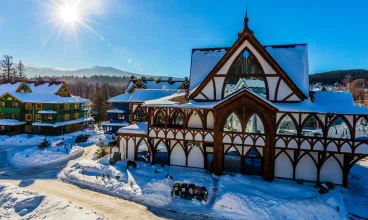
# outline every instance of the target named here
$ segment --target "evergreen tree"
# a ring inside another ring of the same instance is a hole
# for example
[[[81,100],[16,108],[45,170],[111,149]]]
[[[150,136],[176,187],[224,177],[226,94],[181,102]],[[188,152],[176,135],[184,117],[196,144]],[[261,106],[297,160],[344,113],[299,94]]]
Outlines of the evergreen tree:
[[[25,73],[26,69],[24,65],[21,60],[20,60],[16,68],[17,70],[17,72],[18,76],[17,76],[19,80],[23,80],[27,78],[26,77]]]
[[[48,148],[51,144],[49,140],[45,137],[41,143],[37,145],[38,148],[36,149],[40,150],[44,150]]]
[[[96,159],[99,159],[105,156],[109,153],[108,146],[107,148],[102,140],[100,140],[100,143],[98,145],[98,149],[96,151]]]
[[[95,121],[99,124],[101,122],[106,120],[107,116],[107,109],[106,100],[103,94],[96,92],[93,101],[93,105],[92,109],[94,116]]]
[[[13,57],[8,55],[4,55],[3,58],[3,60],[1,66],[1,76],[4,81],[6,80],[11,81],[9,80],[13,79],[13,75],[15,70],[13,61]]]

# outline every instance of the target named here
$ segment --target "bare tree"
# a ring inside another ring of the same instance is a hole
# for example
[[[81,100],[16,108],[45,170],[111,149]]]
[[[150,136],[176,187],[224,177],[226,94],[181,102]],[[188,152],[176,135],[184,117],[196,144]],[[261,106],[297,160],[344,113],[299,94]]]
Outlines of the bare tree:
[[[25,73],[26,69],[24,65],[21,60],[20,60],[16,68],[17,70],[17,72],[18,76],[17,76],[19,80],[23,80],[26,79],[26,75]]]
[[[8,55],[4,55],[3,58],[3,60],[1,66],[1,75],[3,80],[8,80],[10,81],[12,79],[15,69],[13,65],[14,65],[13,61],[13,57]]]
[[[342,80],[344,84],[345,84],[347,89],[350,91],[350,86],[351,76],[349,73],[348,76],[347,74],[343,80]]]
[[[363,79],[356,79],[351,82],[350,85],[349,91],[350,91],[355,101],[355,102],[359,104],[364,103],[365,95],[365,80]]]

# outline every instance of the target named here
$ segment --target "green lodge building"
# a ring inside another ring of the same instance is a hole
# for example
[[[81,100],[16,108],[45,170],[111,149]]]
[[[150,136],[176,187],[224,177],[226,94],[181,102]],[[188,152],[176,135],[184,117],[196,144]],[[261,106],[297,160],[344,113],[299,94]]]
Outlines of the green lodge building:
[[[85,123],[88,121],[87,114],[87,110],[85,104],[87,100],[71,95],[68,87],[66,83],[51,80],[47,82],[43,81],[29,81],[7,82],[0,84],[0,134],[9,134],[7,135],[27,133],[30,134],[55,135],[59,135],[76,131],[84,128]]]

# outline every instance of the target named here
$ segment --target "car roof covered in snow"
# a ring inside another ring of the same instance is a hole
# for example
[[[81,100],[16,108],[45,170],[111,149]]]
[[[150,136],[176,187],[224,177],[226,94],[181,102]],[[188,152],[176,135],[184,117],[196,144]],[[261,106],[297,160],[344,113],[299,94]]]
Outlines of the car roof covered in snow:
[[[288,45],[276,45],[264,46],[269,53],[286,73],[305,95],[308,95],[309,89],[309,77],[308,50],[306,44],[290,44]],[[192,52],[191,64],[190,81],[190,89],[191,91],[198,87],[201,83],[207,76],[226,53],[230,47],[224,47],[222,48],[209,48],[193,49]]]

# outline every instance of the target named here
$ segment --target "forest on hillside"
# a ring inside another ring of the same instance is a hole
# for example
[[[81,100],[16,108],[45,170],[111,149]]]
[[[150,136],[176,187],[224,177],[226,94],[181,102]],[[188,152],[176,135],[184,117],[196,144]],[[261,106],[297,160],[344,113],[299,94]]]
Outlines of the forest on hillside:
[[[351,69],[349,70],[338,70],[320,73],[313,74],[309,75],[310,83],[311,84],[321,83],[325,85],[332,85],[337,82],[341,84],[344,79],[347,75],[351,75],[351,80],[359,79],[363,79],[368,82],[368,70],[362,69]]]

